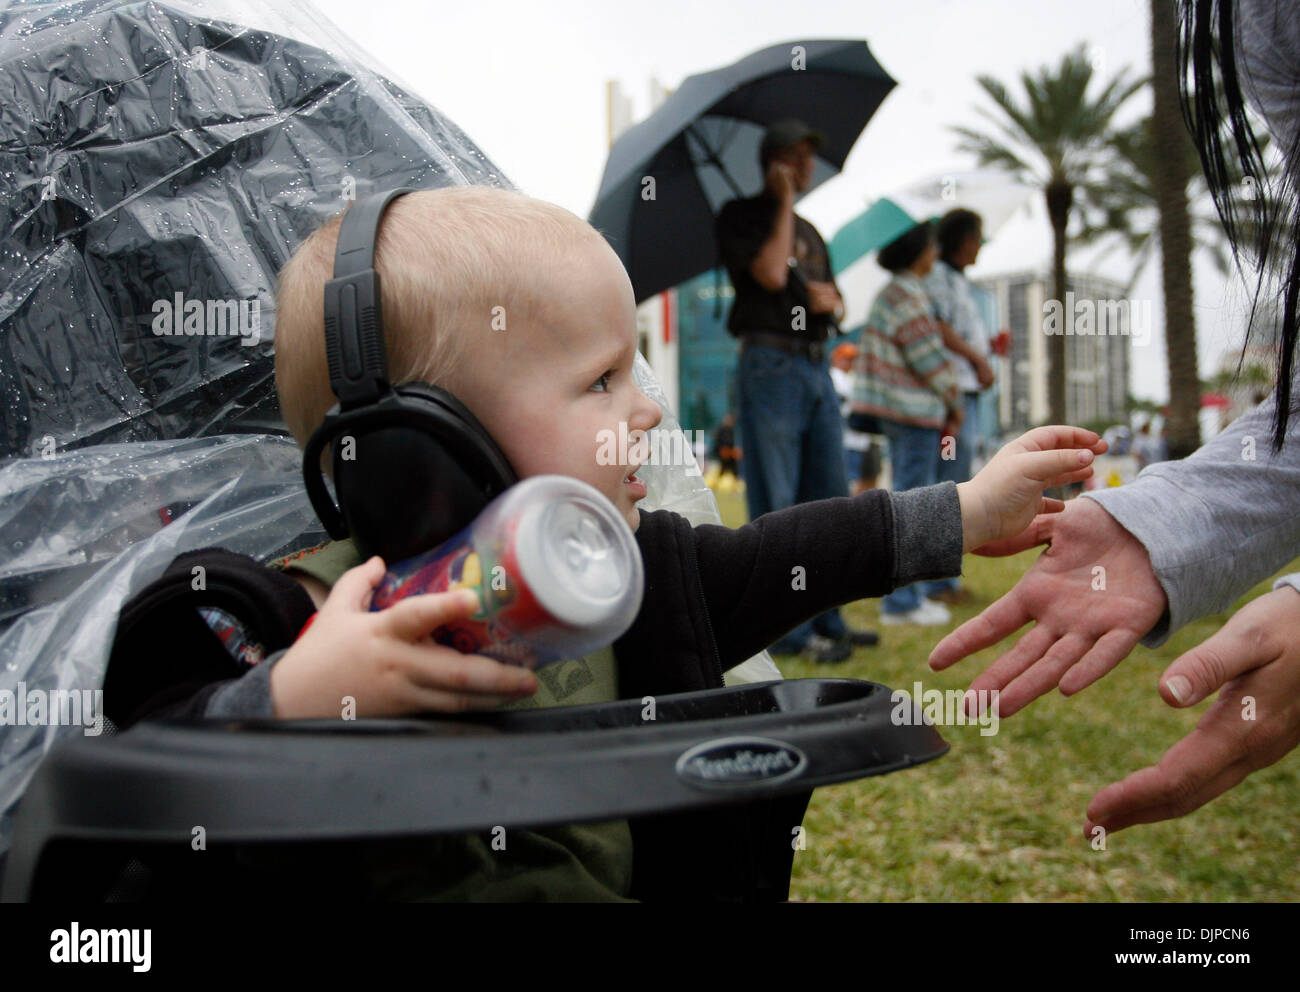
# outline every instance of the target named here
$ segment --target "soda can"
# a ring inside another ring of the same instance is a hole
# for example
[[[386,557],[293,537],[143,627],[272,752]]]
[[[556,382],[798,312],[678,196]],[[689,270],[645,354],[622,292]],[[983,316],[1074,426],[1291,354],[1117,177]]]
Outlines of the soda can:
[[[608,499],[588,484],[567,476],[543,475],[525,479],[497,497],[466,528],[430,551],[390,567],[372,595],[371,611],[382,610],[408,596],[467,588],[478,596],[478,608],[467,618],[442,626],[432,633],[434,640],[465,653],[476,653],[533,669],[559,661],[579,657],[612,643],[629,628],[640,608],[644,589],[644,570],[639,548],[630,527]]]

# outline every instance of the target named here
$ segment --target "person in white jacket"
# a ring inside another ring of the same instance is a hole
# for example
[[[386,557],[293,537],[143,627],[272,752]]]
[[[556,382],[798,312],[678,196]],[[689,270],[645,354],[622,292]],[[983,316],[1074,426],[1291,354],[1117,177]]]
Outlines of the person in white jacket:
[[[1073,500],[1064,513],[1037,521],[1037,534],[988,550],[1006,554],[1047,541],[1051,545],[1011,591],[936,645],[930,667],[942,670],[1035,621],[1035,626],[971,683],[972,690],[1000,689],[1000,716],[1008,717],[1057,685],[1069,697],[1114,669],[1139,642],[1154,648],[1189,621],[1223,610],[1244,592],[1300,555],[1300,414],[1292,405],[1300,390],[1300,376],[1294,374],[1300,265],[1297,195],[1300,184],[1300,7],[1283,0],[1216,0],[1233,25],[1240,88],[1262,116],[1286,161],[1281,191],[1283,233],[1270,247],[1289,252],[1283,298],[1288,300],[1280,338],[1277,388],[1273,395],[1187,459],[1153,465],[1129,485]],[[1219,689],[1219,698],[1189,735],[1170,748],[1160,761],[1100,790],[1088,804],[1085,836],[1185,815],[1231,788],[1252,772],[1276,762],[1300,743],[1300,572],[1277,580],[1273,591],[1243,607],[1213,637],[1177,658],[1159,679],[1160,696],[1172,707],[1192,706]],[[1211,68],[1233,74],[1218,58],[1212,0],[1180,0],[1185,25],[1211,27],[1190,50],[1198,87],[1211,85]],[[1202,162],[1236,250],[1243,230],[1234,214],[1223,150],[1242,146],[1226,136],[1221,145],[1202,147]],[[1218,106],[1227,106],[1227,127],[1250,138],[1242,101],[1224,97],[1192,111],[1217,126]],[[1264,175],[1257,155],[1241,163],[1246,175]],[[1255,258],[1262,269],[1269,256],[1257,248]]]

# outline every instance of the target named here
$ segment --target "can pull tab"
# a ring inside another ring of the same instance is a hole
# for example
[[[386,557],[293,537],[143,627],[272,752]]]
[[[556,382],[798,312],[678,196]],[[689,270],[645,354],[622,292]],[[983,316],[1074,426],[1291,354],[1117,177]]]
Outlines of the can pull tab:
[[[607,536],[593,519],[587,516],[582,516],[574,520],[564,539],[564,551],[568,567],[576,573],[589,567],[593,560],[606,557],[610,550]]]

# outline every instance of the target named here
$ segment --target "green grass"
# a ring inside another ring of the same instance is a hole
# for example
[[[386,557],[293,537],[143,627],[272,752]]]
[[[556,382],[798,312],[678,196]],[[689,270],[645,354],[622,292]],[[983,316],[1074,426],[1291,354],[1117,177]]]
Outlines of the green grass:
[[[796,901],[1295,901],[1300,898],[1300,878],[1294,867],[1300,840],[1300,756],[1294,752],[1190,815],[1177,820],[1136,826],[1108,836],[1106,851],[1094,851],[1082,834],[1085,808],[1096,790],[1158,760],[1167,748],[1190,731],[1211,701],[1181,712],[1166,706],[1155,693],[1158,676],[1178,655],[1209,637],[1238,607],[1271,588],[1271,580],[1252,589],[1228,612],[1188,625],[1157,651],[1139,647],[1115,671],[1070,700],[1054,691],[1002,723],[994,736],[980,737],[978,725],[940,728],[953,749],[939,760],[907,771],[816,790],[805,819],[806,849],[796,853],[790,898]],[[917,679],[928,689],[961,689],[1014,642],[1012,638],[940,674],[925,665],[931,648],[949,628],[880,628],[877,600],[847,605],[848,622],[882,631],[882,645],[857,650],[847,662],[830,668],[790,658],[779,662],[786,677],[852,677],[909,690]],[[1038,556],[1034,550],[1009,559],[966,558],[965,586],[985,605],[1010,588]],[[745,520],[743,496],[718,494],[724,521],[734,527]],[[979,605],[954,609],[955,624],[979,613]]]

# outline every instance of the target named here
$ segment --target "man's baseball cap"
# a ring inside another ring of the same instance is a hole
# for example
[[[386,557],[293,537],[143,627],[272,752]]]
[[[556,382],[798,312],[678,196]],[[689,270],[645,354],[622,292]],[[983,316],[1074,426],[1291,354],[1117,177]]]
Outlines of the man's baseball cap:
[[[821,147],[826,139],[823,134],[815,130],[799,119],[787,119],[775,122],[768,127],[760,144],[759,157],[761,162],[767,162],[775,152],[794,145],[804,140],[809,140],[815,149]]]

